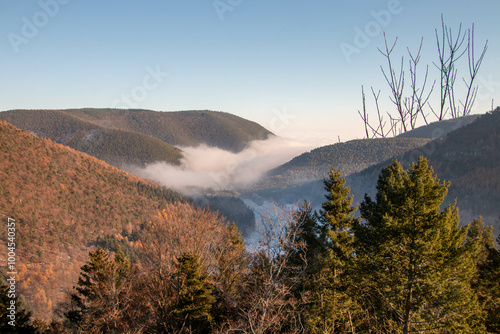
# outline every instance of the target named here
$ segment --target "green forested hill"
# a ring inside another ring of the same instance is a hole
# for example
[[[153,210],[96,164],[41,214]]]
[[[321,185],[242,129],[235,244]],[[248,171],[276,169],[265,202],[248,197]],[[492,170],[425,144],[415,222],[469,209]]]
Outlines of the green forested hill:
[[[49,316],[53,306],[65,297],[64,293],[74,284],[81,266],[86,259],[89,250],[98,237],[113,235],[119,236],[134,231],[144,222],[152,219],[166,203],[176,201],[187,202],[187,198],[165,188],[161,188],[121,171],[94,158],[65,146],[32,135],[0,120],[0,215],[3,223],[9,217],[16,220],[16,247],[19,288],[36,311],[38,316]],[[0,252],[6,255],[6,232],[0,235]],[[7,259],[2,258],[2,269]]]
[[[347,176],[347,184],[351,189],[355,202],[361,202],[366,192],[374,196],[376,181],[382,168],[390,164],[393,157],[397,158],[406,168],[411,162],[416,162],[419,156],[426,157],[440,179],[451,182],[446,204],[450,204],[456,199],[464,224],[481,214],[488,223],[497,226],[497,234],[500,221],[500,153],[499,147],[500,139],[500,108],[495,111],[475,118],[474,122],[450,132],[443,137],[429,142],[423,146],[398,154],[390,155],[384,160],[376,162],[371,166],[359,172],[350,174],[350,170],[342,167],[334,157],[325,159],[325,168],[332,166],[342,169],[342,174]],[[270,199],[286,203],[295,203],[300,200],[308,200],[312,202],[312,206],[317,208],[324,200],[323,180],[315,180],[301,184],[291,184],[283,188],[275,187],[262,188],[253,195],[256,200]],[[303,163],[305,171],[309,163],[315,168],[311,154],[305,154],[283,166],[289,166],[292,162],[298,166]],[[384,140],[379,140],[380,150],[385,150]],[[437,132],[438,127],[434,126],[430,132]],[[250,192],[246,194],[247,198],[251,196]],[[279,181],[278,176],[273,177]]]
[[[405,138],[387,138],[383,139],[370,139],[354,140],[343,143],[339,143],[318,148],[303,154],[280,166],[269,172],[266,178],[256,188],[263,189],[280,188],[288,186],[293,186],[312,181],[325,179],[332,166],[333,167],[342,169],[344,175],[348,175],[362,170],[372,165],[426,144],[431,139]]]
[[[431,142],[419,149],[411,151],[398,157],[404,166],[416,161],[419,155],[426,157],[440,179],[452,182],[447,199],[450,203],[456,198],[462,213],[472,217],[479,215],[488,216],[496,218],[500,216],[500,109],[498,108],[494,111],[480,116],[475,121],[452,132],[443,138]],[[364,190],[358,192],[359,199],[362,192],[374,192],[373,178],[389,161],[385,161],[351,177],[349,181],[354,189]]]
[[[165,161],[172,164],[178,164],[182,155],[180,150],[171,145],[156,138],[139,133],[106,128],[80,119],[74,116],[60,111],[50,110],[19,110],[15,111],[0,112],[0,118],[20,128],[37,135],[68,146],[96,157],[118,167],[122,165],[142,165],[159,161]]]
[[[235,152],[242,150],[250,141],[260,139],[267,139],[272,133],[256,123],[228,113],[204,110],[196,111],[160,112],[145,110],[89,109],[75,109],[73,110],[64,110],[63,112],[88,122],[105,127],[138,132],[160,139],[172,145],[179,146],[196,146],[202,143]]]
[[[128,131],[104,129],[100,129],[92,130],[84,140],[72,140],[68,142],[69,146],[118,167],[131,164],[140,166],[159,161],[165,161],[172,164],[178,164],[182,156],[181,150],[156,138],[139,133]]]
[[[95,129],[120,130],[139,133],[156,138],[173,146],[194,146],[205,144],[236,152],[242,150],[250,141],[260,139],[267,139],[272,133],[256,123],[228,113],[209,111],[158,112],[149,110],[90,109],[70,109],[66,110],[13,110],[0,113],[0,119],[26,130],[62,143],[67,141],[78,133],[89,135]]]

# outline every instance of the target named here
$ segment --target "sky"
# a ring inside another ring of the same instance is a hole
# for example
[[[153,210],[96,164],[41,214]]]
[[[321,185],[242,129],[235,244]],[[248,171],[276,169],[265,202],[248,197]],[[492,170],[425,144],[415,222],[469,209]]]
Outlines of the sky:
[[[497,62],[500,49],[499,0],[464,1],[392,0],[379,1],[287,0],[142,0],[49,0],[29,1],[0,0],[0,110],[20,109],[93,108],[137,108],[168,111],[205,109],[228,112],[257,122],[279,136],[323,144],[364,137],[364,126],[357,113],[362,107],[361,86],[381,91],[381,106],[383,110],[393,111],[379,66],[385,62],[377,49],[384,46],[384,31],[389,41],[399,38],[394,54],[397,63],[408,47],[416,51],[423,37],[421,71],[429,64],[430,78],[438,78],[433,62],[437,60],[435,29],[440,27],[442,13],[447,24],[456,32],[461,22],[468,29],[474,22],[477,52],[488,39],[488,50],[476,81],[480,90],[472,113],[483,113],[491,108],[492,99],[496,105],[500,105],[500,69]],[[467,75],[467,68],[462,66],[459,76]],[[368,100],[368,109],[373,112],[373,101]],[[437,104],[437,90],[430,101]]]

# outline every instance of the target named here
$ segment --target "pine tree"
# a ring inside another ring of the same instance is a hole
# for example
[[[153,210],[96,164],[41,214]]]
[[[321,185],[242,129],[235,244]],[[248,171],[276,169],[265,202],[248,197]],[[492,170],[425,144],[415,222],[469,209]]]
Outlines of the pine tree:
[[[356,220],[354,216],[357,207],[352,206],[353,198],[350,194],[350,188],[345,185],[346,181],[341,176],[341,171],[332,169],[324,183],[326,194],[326,200],[322,205],[317,222],[320,233],[315,243],[319,244],[315,248],[321,253],[317,255],[318,262],[308,281],[308,291],[310,292],[307,323],[309,330],[313,333],[327,333],[339,331],[354,331],[354,325],[352,320],[353,314],[357,309],[355,301],[351,297],[350,286],[352,285],[350,281],[354,262],[354,244],[353,227]]]
[[[485,225],[481,217],[471,222],[467,235],[467,242],[474,247],[476,268],[471,284],[478,297],[478,299],[484,312],[485,319],[484,321],[487,332],[496,333],[500,332],[500,252],[495,246],[495,239],[493,233],[493,227]]]
[[[359,265],[358,270],[364,274],[362,285],[367,288],[362,292],[367,305],[371,305],[369,323],[370,328],[379,331],[450,333],[463,332],[476,332],[480,316],[480,309],[470,285],[470,281],[474,268],[472,253],[465,243],[467,228],[459,228],[458,209],[452,204],[440,212],[440,207],[447,193],[448,184],[440,183],[425,159],[420,158],[417,164],[413,164],[408,170],[404,170],[399,162],[395,161],[381,172],[377,185],[377,192],[375,202],[367,195],[360,208],[361,214],[365,220],[364,224],[356,224],[355,233],[357,243],[356,254]]]
[[[208,283],[209,277],[202,267],[198,256],[186,253],[178,259],[176,278],[178,289],[178,299],[177,303],[174,307],[173,312],[178,318],[178,324],[180,328],[180,332],[189,330],[189,333],[209,333],[213,325],[212,307],[216,301],[214,294],[214,286]]]
[[[324,232],[326,237],[332,265],[340,271],[349,264],[354,254],[354,242],[353,227],[357,219],[353,218],[358,206],[352,206],[353,201],[353,197],[350,193],[350,188],[345,186],[346,180],[341,177],[341,171],[332,169],[329,174],[329,178],[325,180],[326,200],[322,205],[322,209],[320,212],[321,219],[324,225]]]
[[[11,292],[9,286],[4,277],[2,277],[0,285],[0,319],[2,319],[0,325],[0,333],[33,333],[35,329],[30,323],[31,312],[27,310],[25,305],[15,293]],[[12,318],[11,308],[15,311]]]
[[[300,228],[296,241],[299,246],[291,259],[293,263],[305,265],[304,276],[301,280],[297,292],[307,304],[305,318],[307,330],[312,333],[326,333],[338,331],[354,331],[353,315],[358,309],[349,289],[352,285],[351,278],[354,267],[354,239],[352,230],[355,222],[354,214],[357,207],[352,206],[353,198],[350,194],[350,188],[345,185],[345,179],[341,177],[341,171],[332,169],[324,183],[326,200],[323,204],[319,214],[313,213],[307,201],[295,214],[295,218]]]
[[[126,322],[126,313],[131,306],[129,302],[132,290],[130,276],[132,273],[130,262],[119,248],[113,260],[109,257],[108,253],[101,248],[95,251],[89,253],[89,261],[82,267],[77,286],[75,288],[76,292],[71,295],[73,309],[67,312],[66,316],[70,323],[77,328],[81,330],[96,333],[118,333],[122,332],[132,324]]]
[[[304,274],[306,279],[320,268],[318,268],[322,262],[322,257],[325,252],[325,248],[324,233],[322,233],[322,227],[318,220],[316,212],[312,212],[309,202],[305,201],[301,206],[294,214],[294,219],[299,226],[299,232],[295,237],[295,244],[298,246],[292,254],[290,260],[293,265],[300,266],[305,266]],[[299,285],[299,289],[303,289],[303,284]]]

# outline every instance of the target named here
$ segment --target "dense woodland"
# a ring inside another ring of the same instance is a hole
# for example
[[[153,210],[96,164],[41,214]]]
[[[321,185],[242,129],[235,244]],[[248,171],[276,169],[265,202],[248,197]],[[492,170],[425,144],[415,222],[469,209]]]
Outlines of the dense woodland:
[[[431,142],[420,148],[415,149],[397,157],[403,164],[408,164],[416,161],[419,156],[425,156],[433,167],[439,178],[451,181],[449,193],[445,204],[451,204],[456,199],[462,212],[471,215],[482,215],[500,219],[498,209],[500,205],[500,157],[498,153],[500,138],[500,107],[492,111],[480,116],[473,122],[449,133],[446,137]],[[348,183],[356,194],[355,200],[360,202],[365,192],[371,193],[375,191],[375,181],[382,168],[390,162],[389,160],[368,168],[357,174],[348,177]]]
[[[292,212],[277,208],[262,220],[262,240],[253,252],[248,252],[236,227],[223,223],[218,214],[186,204],[166,204],[154,219],[141,225],[133,244],[136,252],[128,256],[119,246],[114,252],[101,248],[90,252],[73,290],[58,307],[58,317],[50,323],[39,320],[23,326],[28,329],[36,327],[39,332],[102,333],[225,333],[232,332],[255,333],[413,333],[497,333],[500,329],[500,252],[495,246],[491,227],[485,226],[480,217],[464,227],[459,227],[458,208],[452,205],[440,209],[450,184],[439,181],[423,158],[406,169],[396,160],[383,169],[378,179],[376,198],[366,197],[360,206],[361,217],[355,217],[352,197],[339,171],[332,169],[325,183],[326,196],[320,212],[312,212],[307,202]]]
[[[110,109],[72,109],[64,112],[80,119],[85,120],[97,125],[142,133],[159,139],[176,146],[196,146],[202,144],[217,147],[234,152],[238,152],[247,146],[250,141],[267,139],[272,133],[257,123],[245,119],[228,113],[205,110],[196,110],[172,112],[158,112],[149,110],[131,109],[126,110]]]
[[[66,144],[77,150],[88,154],[119,168],[130,166],[130,165],[143,167],[149,164],[161,161],[174,165],[179,165],[182,157],[181,150],[158,139],[138,133],[126,131],[118,130],[98,129],[91,132],[85,138],[77,140],[72,140]]]
[[[245,148],[250,141],[266,139],[273,134],[257,123],[227,113],[210,111],[157,112],[149,110],[93,109],[69,109],[67,110],[15,110],[0,112],[0,119],[8,122],[22,129],[35,133],[40,136],[65,144],[77,149],[79,144],[85,144],[85,139],[92,135],[97,129],[101,133],[109,134],[113,137],[120,136],[123,140],[123,136],[136,134],[126,141],[138,141],[140,145],[149,145],[154,137],[169,145],[178,146],[196,146],[201,144],[216,147],[234,152],[238,152]],[[141,134],[151,137],[148,142],[145,137],[136,135]],[[119,142],[118,147],[123,151],[123,142]],[[114,150],[114,147],[105,147],[105,150]],[[176,157],[174,156],[168,160],[174,162]],[[117,133],[111,130],[120,130],[125,131]],[[85,152],[92,155],[94,152]]]
[[[348,175],[357,172],[359,172],[370,166],[381,162],[427,144],[431,140],[426,138],[378,138],[380,139],[362,140],[356,140],[324,146],[298,156],[286,163],[270,171],[265,179],[258,183],[254,188],[261,189],[267,189],[284,188],[288,186],[295,186],[307,182],[321,180],[325,179],[332,166],[343,171],[344,175]]]
[[[65,291],[71,288],[82,264],[85,260],[97,237],[109,235],[120,235],[128,231],[132,231],[140,224],[150,219],[167,203],[175,201],[186,202],[191,200],[179,194],[125,173],[94,158],[48,140],[39,138],[15,128],[7,123],[0,121],[0,180],[0,214],[3,221],[9,216],[18,222],[18,231],[16,243],[19,257],[18,269],[21,292],[33,308],[35,315],[52,317],[52,308],[63,298]],[[0,235],[2,252],[6,252],[6,233]]]
[[[171,145],[156,138],[135,132],[112,129],[90,123],[64,113],[52,110],[25,110],[21,111],[0,113],[0,118],[20,128],[42,137],[68,146],[79,151],[86,153],[117,167],[125,165],[134,165],[141,166],[159,161],[165,161],[172,164],[178,164],[182,155],[180,150]]]
[[[375,174],[372,170],[363,176],[376,184],[376,192],[355,204],[340,170],[332,169],[324,183],[326,193],[319,211],[315,213],[307,202],[292,210],[275,207],[256,226],[262,236],[259,244],[247,251],[241,231],[213,209],[241,206],[240,202],[214,197],[194,201],[118,170],[94,158],[48,140],[39,138],[1,121],[0,126],[1,157],[0,212],[3,221],[12,216],[18,223],[17,245],[18,297],[17,332],[60,333],[365,333],[419,332],[424,333],[495,333],[500,331],[500,253],[491,228],[477,215],[473,221],[460,222],[458,208],[447,195],[453,185],[439,181],[426,159],[420,158],[413,164],[391,161]],[[499,110],[486,115],[434,145],[428,156],[442,155],[448,162],[448,172],[459,180],[479,174],[490,178],[488,191],[498,194],[493,172],[498,165],[482,158],[488,155],[494,160],[499,126]],[[2,293],[0,313],[6,314],[7,298]],[[405,155],[412,158],[425,151],[425,147]],[[3,234],[0,251],[6,252],[6,241]],[[439,171],[446,165],[433,161]],[[456,151],[449,141],[464,148]],[[12,327],[2,327],[1,331],[7,333]],[[484,169],[474,167],[480,161]],[[2,278],[2,292],[7,288]]]

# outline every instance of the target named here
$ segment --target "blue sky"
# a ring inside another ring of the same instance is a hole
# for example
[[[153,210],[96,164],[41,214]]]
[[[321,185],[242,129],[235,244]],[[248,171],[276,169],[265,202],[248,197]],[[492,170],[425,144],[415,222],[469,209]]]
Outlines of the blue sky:
[[[444,14],[446,23],[455,30],[462,21],[465,28],[475,23],[477,50],[489,39],[489,48],[478,79],[480,93],[473,112],[481,113],[489,109],[493,98],[500,105],[500,72],[497,59],[500,52],[500,27],[498,23],[500,4],[497,0],[482,1],[446,0],[441,1],[413,0],[364,1],[302,0],[275,1],[253,0],[152,0],[148,1],[112,0],[51,0],[29,1],[0,0],[0,110],[23,108],[131,107],[167,111],[205,109],[229,112],[258,122],[279,135],[301,139],[317,140],[324,143],[363,137],[363,125],[356,113],[361,107],[361,85],[382,89],[383,100],[387,92],[379,66],[385,61],[376,49],[383,46],[383,30],[391,41],[399,35],[398,52],[404,53],[407,46],[415,50],[424,36],[422,63],[431,64],[431,74],[436,77],[432,62],[436,60],[434,29],[440,26],[440,14]],[[370,34],[356,52],[347,56],[340,46],[355,46],[356,31],[371,29]],[[382,102],[383,108],[390,110],[390,102]]]

